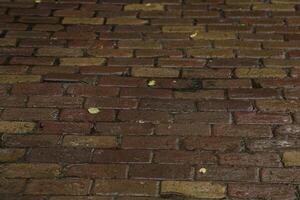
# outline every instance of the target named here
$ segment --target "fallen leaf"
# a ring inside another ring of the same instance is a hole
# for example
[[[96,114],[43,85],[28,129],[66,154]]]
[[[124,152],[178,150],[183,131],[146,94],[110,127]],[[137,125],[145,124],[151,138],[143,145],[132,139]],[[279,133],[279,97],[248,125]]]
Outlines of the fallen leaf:
[[[191,33],[190,37],[193,38],[197,36],[198,34],[198,32],[196,32],[192,34]]]
[[[156,85],[156,81],[155,80],[151,80],[148,82],[148,86],[151,87]]]
[[[199,171],[199,173],[205,174],[207,171],[207,169],[205,168],[200,168]]]
[[[147,7],[151,6],[151,3],[147,3],[146,5]]]
[[[41,0],[35,0],[35,3],[41,3],[43,1]]]
[[[91,114],[96,114],[100,112],[100,109],[96,107],[92,107],[88,109],[88,112]]]

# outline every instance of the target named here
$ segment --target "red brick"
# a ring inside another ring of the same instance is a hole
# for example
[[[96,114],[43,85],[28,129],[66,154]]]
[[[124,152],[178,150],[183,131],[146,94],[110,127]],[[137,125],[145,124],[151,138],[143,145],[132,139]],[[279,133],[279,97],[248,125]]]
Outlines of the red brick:
[[[38,23],[43,24],[56,24],[58,23],[60,19],[57,17],[48,17],[34,16],[30,17],[32,16],[24,16],[26,17],[22,17],[17,21],[24,23],[29,23],[36,24],[34,23],[40,24]]]
[[[155,181],[151,181],[147,180],[148,181],[140,180],[105,180],[97,179],[94,186],[93,193],[98,194],[104,194],[106,195],[111,194],[124,195],[143,196],[141,195],[148,196],[154,196],[157,192],[157,184],[159,184]]]
[[[65,97],[67,96],[62,97],[56,96],[57,97],[51,96],[33,96],[29,98],[28,106],[31,107],[50,107],[69,108],[75,108],[81,107],[82,102],[83,104],[83,99],[79,97]]]
[[[268,137],[266,138],[272,137],[272,133],[271,126],[261,125],[229,125],[221,124],[219,125],[214,125],[213,128],[213,135],[216,136],[223,136],[228,137],[226,136],[233,137],[255,137],[253,138],[260,137]]]
[[[238,100],[208,100],[204,101],[199,101],[197,105],[199,111],[249,111],[253,110],[253,107],[251,102],[250,101]]]
[[[199,123],[195,122],[197,123],[181,123],[183,124],[178,123],[158,124],[156,130],[155,128],[155,133],[158,135],[184,135],[182,136],[188,135],[192,135],[209,136],[210,134],[210,126]]]
[[[288,124],[292,122],[291,116],[289,114],[281,113],[265,113],[243,112],[245,113],[240,112],[235,114],[236,120],[238,124]]]
[[[5,74],[10,75],[8,74],[13,74],[17,75],[18,74],[23,75],[21,74],[26,74],[26,71],[27,73],[29,67],[24,65],[3,65],[1,66],[0,67],[0,72],[2,75]],[[12,77],[12,79],[10,79],[8,75],[7,80],[5,80],[5,76],[3,76],[4,82],[8,82],[10,81],[14,82]],[[22,82],[22,77],[21,75],[20,78],[20,82]],[[25,76],[23,76],[23,78],[25,78],[27,77]],[[23,80],[25,81],[27,79]]]
[[[156,111],[141,111],[130,110],[126,111],[120,111],[119,116],[118,114],[118,119],[122,121],[133,121],[141,123],[150,122],[165,122],[169,121],[170,117],[168,113],[164,112]]]
[[[25,149],[19,148],[1,148],[0,153],[0,161],[3,162],[15,162],[19,161],[23,159],[25,154]]]
[[[153,85],[153,88],[157,88],[174,89],[186,89],[190,88],[197,87],[199,83],[195,80],[178,79],[160,78],[154,78],[150,80],[154,80],[156,83],[154,87]]]
[[[254,140],[248,141],[246,142],[247,148],[251,150],[252,151],[274,151],[288,149],[299,148],[298,140],[290,139],[262,139],[258,140]]]
[[[55,61],[55,59],[54,58],[42,57],[38,58],[26,57],[13,57],[10,62],[11,64],[15,64],[32,65],[53,65]]]
[[[288,88],[299,87],[300,85],[300,81],[299,79],[295,79],[292,78],[288,79],[265,79],[257,80],[257,84],[258,83],[264,88]]]
[[[88,54],[97,57],[119,57],[132,57],[133,53],[131,50],[119,49],[92,49],[87,51]]]
[[[69,82],[73,83],[77,82],[90,83],[95,83],[96,81],[96,77],[94,76],[85,75],[77,74],[73,74],[57,73],[53,73],[49,72],[51,73],[45,73],[47,74],[43,77],[44,81],[51,82]],[[77,71],[75,67],[75,72],[71,67],[71,71],[67,73],[74,73]],[[56,69],[53,71],[57,71],[57,69]],[[60,67],[59,67],[57,68],[62,68]]]
[[[96,66],[98,67],[92,66],[90,67],[85,67],[80,69],[80,73],[82,74],[99,75],[107,75],[105,76],[112,75],[128,75],[129,73],[129,68],[121,67],[108,67],[100,66],[102,67]]]
[[[0,181],[0,194],[16,194],[22,192],[25,185],[26,180],[24,179],[9,179],[1,178]]]
[[[199,59],[190,59],[172,58],[160,58],[158,62],[160,66],[165,67],[169,67],[192,68],[202,68],[206,62],[205,60]]]
[[[94,154],[93,155],[92,161],[96,163],[146,163],[150,162],[150,151],[148,150],[95,150]]]
[[[35,31],[59,31],[64,29],[64,27],[62,25],[58,24],[36,24],[33,28],[32,30]]]
[[[42,121],[44,122],[40,122],[38,132],[44,134],[66,134],[64,133],[73,134],[77,134],[82,135],[89,134],[92,128],[92,124],[87,123],[73,122],[58,122],[46,121]]]
[[[198,100],[203,99],[224,99],[224,91],[222,90],[196,90],[198,91],[191,92],[187,92],[175,91],[174,96],[179,99],[194,99]]]
[[[197,171],[196,178],[197,180],[222,181],[233,181],[258,182],[259,178],[259,172],[258,168],[252,167],[230,167],[205,165],[200,167],[196,169]],[[202,173],[199,171],[202,167],[206,169],[206,173]]]
[[[204,80],[203,83],[203,87],[206,88],[240,88],[252,88],[252,84],[250,80],[246,79],[229,79],[225,80]]]
[[[191,112],[196,111],[195,103],[193,101],[187,100],[167,100],[147,99],[142,99],[139,104],[139,109],[144,110],[157,110],[161,111],[178,112]]]
[[[118,134],[125,135],[149,135],[153,133],[154,131],[154,126],[150,123],[142,123],[122,122],[115,122],[111,123],[99,122],[101,123],[96,123],[95,130],[98,133],[102,134],[115,135],[120,135]]]
[[[192,113],[184,114],[179,114],[175,115],[175,122],[181,123],[192,122],[196,122],[206,124],[213,124],[224,123],[226,124],[230,122],[230,118],[229,113],[221,112],[196,112]]]
[[[300,173],[299,169],[293,169],[275,168],[264,168],[262,171],[262,180],[263,182],[278,183],[291,183],[289,182],[299,183],[300,181]]]
[[[64,40],[56,40],[40,39],[21,39],[19,45],[21,47],[38,47],[36,48],[43,47],[63,47],[66,43],[66,41]]]
[[[182,77],[189,78],[230,78],[232,73],[230,69],[183,69],[182,73]]]
[[[3,107],[24,107],[26,103],[27,100],[25,96],[2,96],[4,97],[0,97],[0,106]]]
[[[33,52],[33,49],[31,48],[15,48],[1,47],[0,50],[0,55],[4,55],[9,56],[7,55],[16,56],[31,56]]]
[[[90,114],[87,109],[63,109],[60,114],[60,119],[64,121],[71,121],[69,122],[78,121],[76,122],[81,121],[88,122],[88,121],[92,122],[97,121],[114,121],[115,117],[115,112],[112,110],[101,110],[99,113],[95,114]]]
[[[78,163],[89,162],[91,154],[91,149],[68,148],[57,147],[53,148],[34,148],[27,154],[26,159],[27,161],[32,162],[41,162],[46,163],[50,162],[55,163],[59,162],[70,163]]]
[[[295,192],[292,186],[288,185],[272,184],[274,185],[262,184],[257,185],[253,184],[229,184],[228,187],[228,193],[230,197],[237,198],[251,198],[249,199],[258,198],[271,198],[275,200],[283,200],[283,199],[287,200],[291,200],[295,198]]]
[[[112,77],[101,77],[99,83],[99,85],[104,86],[111,86],[128,87],[146,87],[146,79],[142,78],[130,77],[120,77],[114,76],[116,77],[110,76]]]
[[[65,32],[62,31],[54,33],[51,37],[52,40],[81,40],[96,39],[97,35],[95,33],[91,32],[86,32],[88,31],[82,32],[77,32],[67,31]]]
[[[292,124],[290,125],[286,125],[280,126],[277,128],[276,128],[275,132],[276,136],[286,137],[286,136],[290,137],[294,138],[293,137],[297,138],[299,136],[300,132],[300,125],[294,124],[296,125],[292,125]]]
[[[196,149],[205,150],[224,151],[237,151],[242,148],[241,147],[241,140],[236,138],[213,137],[201,137],[191,136],[193,137],[188,137],[183,140],[182,144],[185,149],[192,150]]]
[[[24,38],[41,39],[48,39],[50,36],[50,34],[46,32],[34,31],[10,31],[8,32],[6,37],[11,38],[20,38],[24,39]]]
[[[154,161],[158,163],[162,163],[169,164],[173,163],[176,164],[180,163],[181,164],[214,164],[218,161],[217,160],[216,156],[209,152],[190,151],[170,150],[160,150],[155,152]]]
[[[167,99],[172,98],[172,91],[169,90],[144,88],[122,88],[120,94],[121,97],[128,98],[165,98]]]
[[[38,48],[36,55],[39,56],[54,56],[63,57],[78,57],[83,56],[83,54],[82,50],[78,49],[62,48],[40,48],[39,50]]]
[[[53,13],[54,16],[73,17],[92,17],[94,15],[94,11],[88,10],[57,10]]]
[[[91,181],[87,179],[62,179],[56,180],[46,179],[42,179],[40,180],[31,180],[28,184],[25,193],[28,194],[49,194],[54,195],[52,194],[58,195],[62,195],[60,194],[67,195],[84,195],[88,194],[89,186],[90,188]]]
[[[51,135],[3,135],[3,136],[2,140],[6,147],[46,147],[57,146],[60,141],[60,137],[59,136]]]
[[[5,120],[49,120],[56,120],[58,115],[58,111],[57,109],[43,108],[8,108],[3,111],[1,118]]]
[[[154,60],[149,58],[111,58],[109,59],[108,60],[108,65],[111,66],[137,66],[150,67],[154,65]]]
[[[139,165],[134,165],[130,167],[129,172],[129,176],[133,178],[154,179],[190,179],[191,177],[191,167],[187,165],[183,165],[161,164],[141,164]]]
[[[133,109],[137,108],[138,102],[138,101],[134,99],[118,98],[109,98],[95,97],[91,97],[86,100],[85,105],[86,108],[93,107],[99,107],[105,109]]]
[[[35,84],[30,84],[25,83],[21,84],[17,84],[13,86],[11,93],[15,95],[62,95],[64,90],[61,84],[53,83],[47,83],[39,84],[41,83]]]
[[[66,166],[65,171],[66,171],[65,175],[70,177],[89,178],[125,178],[127,166],[126,165],[108,164],[73,164],[75,165],[70,165]]]
[[[278,98],[280,97],[279,92],[274,89],[264,88],[260,88],[262,89],[230,89],[228,94],[230,99],[273,99]]]
[[[175,149],[177,146],[177,139],[176,137],[166,136],[126,136],[122,138],[122,145],[121,143],[122,148],[127,149]]]
[[[282,167],[281,160],[278,154],[274,153],[256,153],[252,154],[246,153],[228,153],[226,154],[219,154],[220,162],[221,165],[228,165],[247,166],[252,166],[271,167]]]

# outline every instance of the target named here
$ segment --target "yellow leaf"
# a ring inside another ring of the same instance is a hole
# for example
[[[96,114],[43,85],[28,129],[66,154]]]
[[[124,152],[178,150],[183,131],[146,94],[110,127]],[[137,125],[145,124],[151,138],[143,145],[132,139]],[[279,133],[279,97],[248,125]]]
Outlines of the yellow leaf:
[[[205,168],[200,168],[199,171],[199,173],[205,174],[207,171],[207,169]]]
[[[100,109],[96,107],[92,107],[88,109],[88,112],[91,114],[96,114],[100,112]]]
[[[41,0],[35,0],[35,3],[41,3],[43,1]]]
[[[156,85],[156,81],[155,80],[151,80],[148,82],[148,86],[151,87]]]
[[[146,5],[147,7],[151,6],[151,3],[147,3]]]
[[[196,32],[192,34],[191,33],[190,37],[193,38],[197,36],[198,34],[198,32]]]

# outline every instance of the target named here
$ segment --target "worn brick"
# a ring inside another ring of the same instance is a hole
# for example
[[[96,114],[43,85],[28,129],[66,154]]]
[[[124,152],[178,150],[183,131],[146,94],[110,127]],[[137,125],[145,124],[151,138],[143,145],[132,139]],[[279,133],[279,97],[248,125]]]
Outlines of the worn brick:
[[[145,195],[147,196],[152,195],[152,196],[156,194],[157,187],[157,183],[156,181],[134,180],[103,180],[97,179],[94,186],[93,193],[98,194],[109,194],[130,195],[135,195],[133,196],[139,195],[137,196]]]
[[[205,150],[227,151],[235,151],[240,149],[241,147],[241,140],[237,139],[231,139],[219,137],[202,137],[190,136],[192,137],[188,137],[183,140],[182,145],[186,148],[184,149],[192,150],[196,149]]]
[[[76,122],[60,122],[48,121],[44,121],[39,123],[39,127],[38,132],[45,134],[66,134],[64,133],[79,135],[77,134],[82,135],[89,134],[92,128],[92,124],[88,123]]]
[[[180,114],[176,114],[175,117],[175,122],[183,123],[190,122],[197,122],[207,124],[216,124],[221,123],[221,124],[225,123],[225,124],[229,123],[230,120],[229,113],[223,112],[193,112],[195,113]]]
[[[25,193],[28,194],[33,194],[37,195],[40,194],[50,194],[63,195],[61,194],[68,195],[84,195],[88,194],[88,190],[91,183],[91,181],[86,179],[53,179],[55,180],[47,179],[39,179],[41,180],[36,179],[38,180],[32,180],[27,186]]]
[[[0,132],[5,133],[14,133],[21,134],[33,132],[34,129],[36,125],[34,124],[36,123],[28,122],[22,122],[4,121],[0,121]]]
[[[0,83],[3,84],[10,84],[17,83],[34,82],[40,82],[41,80],[41,76],[39,75],[0,75]]]
[[[124,48],[125,49],[161,49],[162,47],[161,43],[159,41],[151,40],[142,41],[138,40],[131,41],[124,40],[120,40],[118,43],[118,47],[122,49]]]
[[[253,110],[253,107],[250,101],[236,100],[210,100],[202,101],[204,100],[200,101],[199,101],[197,105],[199,111],[249,111]]]
[[[236,39],[236,36],[234,32],[198,32],[196,36],[192,38],[195,40],[219,40],[232,39]]]
[[[60,61],[60,65],[67,66],[98,66],[103,65],[103,64],[105,61],[105,59],[99,58],[61,58]]]
[[[196,108],[194,102],[190,100],[166,100],[160,99],[162,100],[156,99],[142,99],[139,104],[139,109],[144,110],[157,110],[161,111],[178,112],[191,112],[196,111]]]
[[[71,163],[79,163],[88,162],[90,159],[91,153],[91,149],[85,149],[61,147],[54,147],[50,148],[34,148],[30,151],[26,157],[26,160],[30,162],[56,163],[60,162]],[[45,189],[45,193],[46,192],[50,190]]]
[[[181,124],[177,123],[170,123],[166,124],[158,124],[156,130],[155,128],[155,133],[158,135],[194,135],[209,136],[210,134],[210,127],[207,125],[202,124],[198,123],[192,123],[184,124],[186,123]]]
[[[264,168],[262,171],[262,180],[263,182],[278,183],[285,183],[294,182],[298,183],[300,180],[300,173],[299,169],[293,169],[275,168]]]
[[[250,80],[248,79],[226,79],[228,80],[222,79],[224,80],[204,80],[203,83],[203,87],[206,88],[216,88],[220,89],[225,88],[252,88],[252,84]]]
[[[12,94],[15,95],[62,95],[64,90],[62,86],[62,85],[54,83],[20,83],[22,84],[18,84],[14,85],[11,91]]]
[[[187,51],[187,54],[190,56],[198,58],[200,57],[201,58],[230,58],[234,57],[233,51],[232,50],[222,49],[191,49]]]
[[[190,179],[191,175],[191,167],[187,165],[181,165],[175,164],[177,165],[167,164],[138,164],[140,165],[135,165],[131,166],[129,172],[129,176],[135,178],[158,179]]]
[[[133,68],[132,71],[132,76],[137,77],[164,77],[168,78],[177,77],[179,76],[179,70],[174,69],[160,68]]]
[[[41,48],[37,50],[37,56],[52,56],[65,57],[63,56],[70,57],[79,57],[83,55],[82,51],[79,49],[59,48]]]
[[[251,68],[253,69],[239,69],[235,70],[235,73],[238,78],[283,78],[287,76],[286,72],[284,70],[280,69],[276,69],[266,68],[257,69]]]
[[[267,88],[259,88],[257,89],[229,89],[228,94],[230,99],[275,99],[280,97],[279,93],[275,89]]]
[[[164,6],[163,4],[153,3],[149,3],[145,4],[127,4],[124,8],[124,10],[137,10],[150,11],[155,10],[162,11],[164,10]]]
[[[15,46],[16,46],[16,39],[5,38],[1,38],[0,41],[0,47]]]
[[[300,164],[300,155],[299,151],[287,151],[283,153],[283,162],[285,166],[299,166]]]
[[[127,136],[122,138],[122,148],[127,149],[175,149],[177,145],[177,139],[176,137],[166,136],[142,136],[144,137],[136,136]]]
[[[99,107],[105,109],[133,109],[137,108],[138,104],[138,102],[136,99],[118,98],[109,98],[95,97],[91,97],[86,100],[85,105],[86,108],[93,107]]]
[[[23,189],[25,185],[26,181],[25,179],[9,179],[1,178],[0,181],[0,193],[3,194],[16,194],[22,192]]]
[[[231,125],[221,124],[219,125],[214,125],[213,128],[213,135],[217,136],[221,136],[238,137],[255,137],[253,138],[260,137],[272,137],[272,131],[270,126],[262,125]]]
[[[114,121],[115,119],[115,112],[112,110],[101,110],[99,113],[95,114],[90,114],[87,109],[63,109],[60,114],[60,119],[64,121],[70,121],[70,122],[74,121],[78,122],[79,121],[89,122],[100,121]]]
[[[289,185],[285,185],[279,184],[275,185],[265,184],[238,184],[234,183],[236,184],[229,184],[228,187],[228,193],[230,197],[237,198],[248,198],[252,199],[257,198],[271,198],[275,200],[286,199],[294,199],[295,197],[295,193],[293,187]]]
[[[247,166],[253,166],[276,167],[280,167],[282,166],[280,158],[278,154],[274,153],[256,153],[252,154],[246,153],[229,153],[225,154],[220,154],[220,163],[223,165],[228,165]]]
[[[75,164],[71,165],[68,165],[65,170],[66,170],[66,176],[84,178],[125,178],[127,166],[126,165],[114,164]]]
[[[95,18],[79,17],[64,17],[63,21],[61,22],[64,24],[82,24],[95,25],[99,25],[103,24],[104,21],[103,18]]]
[[[259,178],[259,173],[258,168],[252,167],[232,167],[209,165],[205,165],[198,168],[197,169],[196,179],[198,180],[219,181],[240,181],[253,182],[257,182]],[[199,172],[201,168],[205,168],[206,169],[206,173]]]
[[[150,161],[150,151],[148,150],[139,150],[134,149],[130,150],[96,150],[93,155],[93,162],[98,163],[146,163]]]
[[[25,149],[17,148],[1,148],[0,151],[0,162],[15,162],[20,160],[24,157],[25,153]]]
[[[193,164],[191,165],[200,164],[216,164],[217,160],[216,156],[209,152],[193,151],[188,151],[170,150],[158,150],[160,151],[156,151],[154,158],[155,162],[159,163],[168,164]]]
[[[31,107],[50,107],[69,108],[80,107],[83,102],[83,99],[79,97],[69,97],[63,96],[65,97],[55,96],[33,96],[29,98],[28,106]]]
[[[291,117],[289,114],[281,113],[265,113],[243,112],[245,113],[240,112],[238,114],[237,112],[235,116],[238,124],[288,124],[292,122]]]
[[[19,163],[17,164],[7,164],[3,166],[2,166],[0,170],[3,177],[8,178],[49,178],[56,177],[60,174],[61,166],[56,164],[31,164]]]
[[[200,181],[195,182],[183,181],[162,181],[161,186],[161,194],[166,196],[174,194],[175,195],[182,195],[186,197],[203,198],[221,198],[225,197],[226,186],[222,184],[210,182]]]
[[[142,25],[148,23],[148,21],[146,20],[139,19],[135,18],[123,17],[116,17],[114,18],[108,18],[107,20],[107,24],[111,24],[124,25]]]
[[[256,103],[257,108],[264,111],[300,111],[300,101],[296,100],[257,100]]]
[[[51,135],[45,135],[47,136],[41,135],[3,135],[3,144],[8,147],[47,147],[56,146],[58,145],[60,141],[60,137],[59,136]]]
[[[80,147],[99,148],[112,148],[117,146],[117,138],[113,136],[65,136],[63,140],[63,146],[72,147]]]
[[[204,30],[204,26],[163,26],[162,29],[163,32],[168,33],[194,33],[192,34],[197,33],[198,35],[198,32],[203,32]]]
[[[174,94],[175,98],[184,99],[194,99],[198,100],[205,99],[224,99],[224,91],[220,90],[198,90],[200,91],[190,92],[185,92],[175,91]]]

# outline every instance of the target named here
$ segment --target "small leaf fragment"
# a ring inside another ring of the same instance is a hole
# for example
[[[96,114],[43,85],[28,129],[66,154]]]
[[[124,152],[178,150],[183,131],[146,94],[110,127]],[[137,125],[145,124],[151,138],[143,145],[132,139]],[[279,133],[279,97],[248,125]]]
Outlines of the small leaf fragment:
[[[198,32],[196,32],[192,34],[191,33],[190,37],[193,38],[197,36],[198,34]]]
[[[148,86],[151,87],[156,85],[156,81],[155,80],[151,80],[148,82]]]
[[[147,7],[151,6],[151,3],[147,3],[146,5]]]
[[[208,171],[207,170],[206,168],[200,168],[199,171],[199,173],[204,174]]]
[[[41,0],[35,0],[35,3],[41,3],[43,1]]]
[[[88,108],[88,112],[91,114],[96,114],[100,112],[100,109],[96,107],[90,107],[92,108]]]

